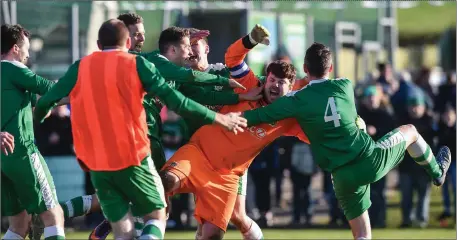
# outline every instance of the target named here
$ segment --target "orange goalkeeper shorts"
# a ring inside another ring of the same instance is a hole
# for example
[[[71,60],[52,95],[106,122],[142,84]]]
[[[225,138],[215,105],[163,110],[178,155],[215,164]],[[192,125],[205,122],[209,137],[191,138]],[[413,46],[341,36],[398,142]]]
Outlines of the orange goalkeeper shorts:
[[[192,144],[186,144],[177,151],[166,163],[161,171],[168,171],[178,176],[180,180],[180,188],[169,194],[173,195],[180,193],[193,193],[195,196],[195,207],[194,216],[199,223],[209,222],[215,225],[225,232],[229,222],[234,208],[237,195],[239,176],[228,172],[217,171],[211,166],[209,161],[197,146]]]

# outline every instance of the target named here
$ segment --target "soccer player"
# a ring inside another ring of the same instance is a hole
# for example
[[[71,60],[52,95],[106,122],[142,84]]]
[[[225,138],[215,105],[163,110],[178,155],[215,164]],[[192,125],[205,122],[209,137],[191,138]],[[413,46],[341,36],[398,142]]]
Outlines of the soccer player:
[[[160,173],[165,190],[168,195],[187,192],[193,192],[196,198],[196,205],[194,215],[201,226],[201,231],[196,239],[221,239],[230,220],[237,197],[239,178],[246,170],[257,154],[267,145],[282,135],[297,136],[303,141],[309,142],[300,130],[297,123],[291,118],[271,124],[264,124],[249,129],[245,132],[238,135],[231,134],[221,128],[204,126],[197,130],[188,144],[180,148],[162,169]],[[267,68],[267,79],[263,91],[263,98],[257,101],[244,102],[234,105],[223,106],[220,112],[235,111],[241,111],[265,106],[291,91],[294,85],[296,71],[292,65],[282,61],[274,61]],[[257,88],[261,82],[246,65],[244,59],[248,52],[258,43],[263,42],[267,36],[264,28],[254,29],[264,34],[250,34],[237,41],[228,48],[225,59],[226,64],[231,70],[232,77],[236,79],[248,89]],[[258,239],[262,237],[261,232],[252,231],[248,228],[243,235],[243,239]]]
[[[1,112],[2,149],[7,146],[12,147],[13,142],[15,150],[9,149],[9,154],[2,152],[1,171],[1,180],[2,184],[1,193],[1,206],[2,216],[9,216],[9,228],[3,239],[24,239],[29,229],[30,214],[38,214],[45,226],[44,231],[45,239],[65,239],[63,211],[58,203],[54,184],[46,163],[34,143],[32,108],[35,104],[37,94],[42,95],[48,92],[54,83],[35,74],[25,65],[29,57],[29,32],[20,25],[1,25],[1,99],[2,103]],[[13,140],[10,135],[14,136]]]
[[[115,238],[132,239],[134,230],[130,212],[130,202],[144,219],[145,225],[141,237],[147,239],[163,239],[165,229],[165,219],[163,187],[155,169],[149,146],[145,110],[142,104],[146,92],[152,93],[163,101],[173,110],[182,115],[198,117],[207,124],[216,123],[235,133],[243,131],[244,120],[235,114],[225,115],[215,113],[170,88],[152,64],[140,56],[136,56],[127,52],[131,45],[128,29],[122,21],[112,18],[101,25],[98,36],[98,45],[102,52],[96,52],[75,62],[53,88],[38,101],[35,111],[36,120],[41,120],[55,103],[63,97],[69,95],[72,106],[72,128],[76,154],[83,168],[90,170],[91,175],[103,213],[111,224]]]
[[[0,132],[1,151],[7,156],[8,154],[12,154],[14,150],[14,136],[13,136],[7,132]]]
[[[404,125],[390,132],[376,142],[366,133],[357,129],[353,121],[357,117],[352,84],[349,79],[329,79],[329,74],[332,70],[332,54],[329,48],[319,43],[314,43],[307,49],[303,67],[310,81],[307,86],[284,97],[265,107],[243,112],[251,127],[263,123],[271,123],[285,119],[295,118],[300,124],[301,128],[309,138],[316,163],[324,170],[331,172],[336,196],[349,222],[355,239],[371,239],[371,228],[367,210],[370,206],[370,184],[377,181],[384,176],[400,162],[407,151],[416,162],[423,167],[433,180],[436,186],[442,186],[449,166],[451,158],[449,148],[442,147],[435,158],[430,147],[413,125]]]
[[[207,57],[210,51],[207,38],[209,35],[209,31],[206,31],[193,28],[190,29],[191,35],[192,56],[190,58],[190,66],[195,70],[206,72],[219,75],[226,77],[230,77],[230,69],[222,63],[210,64],[209,65]],[[241,233],[244,239],[263,239],[263,234],[259,226],[246,213],[245,205],[246,199],[247,175],[247,171],[239,178],[237,196],[233,213],[230,220]],[[186,123],[189,133],[189,138],[202,126],[200,122],[194,121],[191,119],[184,119]],[[215,91],[226,92],[233,92],[233,89],[222,86],[207,86],[202,88],[214,89]],[[266,29],[254,28],[251,34],[267,34]],[[244,47],[237,48],[238,45],[234,45],[229,53],[240,51],[241,53],[245,52]],[[219,111],[224,105],[212,106],[206,106],[215,111]],[[190,93],[192,90],[183,86],[180,91],[184,94]],[[201,224],[197,231],[197,236],[201,235]],[[263,82],[265,81],[264,77],[257,77]],[[263,95],[259,95],[260,99]]]

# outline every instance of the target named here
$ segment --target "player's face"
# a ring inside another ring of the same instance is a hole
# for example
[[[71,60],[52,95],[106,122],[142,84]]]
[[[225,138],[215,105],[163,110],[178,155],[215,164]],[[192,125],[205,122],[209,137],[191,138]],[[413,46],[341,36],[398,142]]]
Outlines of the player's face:
[[[454,126],[455,125],[456,117],[456,113],[454,109],[449,109],[442,114],[442,119],[445,124],[450,127]]]
[[[144,44],[145,38],[145,31],[143,23],[136,23],[138,24],[133,24],[128,26],[131,40],[131,46],[129,50],[139,52],[141,52],[142,48]]]
[[[190,67],[193,68],[197,68],[199,63],[201,63],[202,59],[204,58],[206,59],[209,52],[209,47],[204,40],[199,40],[191,45],[192,49],[192,55],[189,59]]]
[[[184,37],[179,44],[175,48],[175,60],[176,60],[175,64],[182,66],[190,65],[189,64],[189,58],[190,58],[192,54],[192,50],[189,37]]]
[[[268,103],[272,102],[278,98],[283,96],[287,94],[292,88],[292,80],[287,78],[282,78],[276,77],[272,72],[268,74],[264,89],[264,96]]]
[[[374,95],[368,96],[366,96],[363,102],[368,109],[375,109],[379,108],[381,101],[381,97],[379,95],[375,94]]]
[[[426,108],[425,107],[424,105],[417,105],[413,106],[409,106],[408,108],[408,112],[411,117],[415,119],[418,119],[422,117],[425,113]]]
[[[29,40],[27,37],[23,36],[23,40],[21,44],[15,44],[13,47],[13,54],[16,60],[24,64],[26,64],[28,60],[29,56],[29,52],[30,44]]]

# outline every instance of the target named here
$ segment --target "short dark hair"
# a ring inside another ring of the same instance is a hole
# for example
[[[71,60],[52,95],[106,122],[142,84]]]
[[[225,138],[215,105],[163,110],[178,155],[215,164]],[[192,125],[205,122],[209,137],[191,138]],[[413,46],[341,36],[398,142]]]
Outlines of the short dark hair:
[[[190,32],[188,29],[174,26],[172,26],[162,31],[159,38],[159,50],[161,54],[165,54],[168,49],[170,45],[174,45],[179,43],[182,39],[186,37],[190,37]]]
[[[5,54],[8,53],[15,44],[20,45],[24,44],[24,37],[30,38],[30,32],[25,29],[25,28],[18,24],[17,25],[3,24],[1,27],[1,54]]]
[[[120,20],[128,27],[128,26],[140,23],[143,23],[143,18],[139,15],[135,13],[123,13],[125,14],[120,14],[117,19]]]
[[[309,74],[315,77],[323,77],[329,70],[332,64],[332,53],[330,49],[325,45],[320,43],[314,42],[306,51],[304,62],[309,72]]]
[[[193,28],[188,28],[190,33],[190,35],[191,35],[202,30],[199,29]],[[201,39],[206,43],[207,45],[208,43],[208,39],[205,37]]]
[[[268,77],[269,73],[273,73],[276,77],[281,78],[285,78],[290,79],[292,84],[295,82],[296,74],[296,70],[294,66],[282,60],[278,60],[271,62],[267,67],[266,71]]]
[[[128,29],[124,23],[120,20],[116,19],[111,19],[104,22],[100,28],[98,32],[98,39],[99,43],[103,49],[110,47],[120,47],[125,45],[125,43],[129,37],[129,33]]]

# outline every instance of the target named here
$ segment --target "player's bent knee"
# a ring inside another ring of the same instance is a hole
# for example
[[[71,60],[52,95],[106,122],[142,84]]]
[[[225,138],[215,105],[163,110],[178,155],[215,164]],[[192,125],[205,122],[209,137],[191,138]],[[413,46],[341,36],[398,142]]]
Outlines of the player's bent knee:
[[[419,138],[419,134],[416,128],[413,124],[407,124],[399,127],[399,128],[406,140],[408,144],[408,145],[414,142]]]
[[[179,177],[172,173],[165,170],[166,171],[161,171],[159,174],[161,178],[162,183],[164,188],[165,193],[169,193],[178,188],[180,184],[180,180]]]

